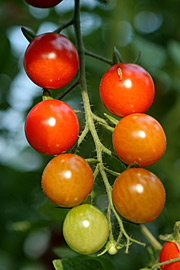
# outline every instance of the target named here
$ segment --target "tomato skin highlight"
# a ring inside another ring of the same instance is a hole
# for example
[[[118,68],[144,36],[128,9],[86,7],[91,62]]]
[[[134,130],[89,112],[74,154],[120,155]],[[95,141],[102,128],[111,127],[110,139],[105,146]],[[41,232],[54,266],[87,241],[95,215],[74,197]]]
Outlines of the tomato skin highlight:
[[[175,242],[167,241],[163,246],[163,247],[160,254],[160,263],[173,259],[178,258],[180,258],[180,251],[178,247]],[[174,262],[164,265],[162,265],[161,268],[163,270],[179,270],[180,268],[180,261],[176,261],[178,262]]]
[[[75,76],[77,72],[79,65],[79,57],[76,49],[73,43],[69,39],[64,36],[60,34],[54,33],[45,33],[34,38],[30,43],[26,50],[24,57],[24,67],[26,72],[28,76],[34,83],[43,88],[50,89],[58,89],[63,87],[70,83]]]
[[[68,213],[65,219],[63,226],[63,234],[66,241],[69,246],[74,250],[79,253],[84,254],[92,254],[98,251],[103,247],[107,240],[109,231],[108,226],[107,220],[103,213],[100,210],[93,206],[88,204],[84,204],[71,209]]]
[[[121,160],[127,164],[131,164],[136,163],[143,167],[149,166],[157,162],[163,155],[166,149],[166,136],[162,127],[158,121],[154,118],[146,114],[136,113],[137,114],[132,114],[122,118],[116,126],[113,133],[113,146],[116,153]]]
[[[146,112],[151,105],[153,101],[155,93],[153,80],[148,72],[143,68],[136,64],[128,63],[120,63],[111,67],[104,75],[101,80],[100,87],[100,95],[103,103],[106,108],[113,114],[117,116],[122,117],[134,113],[142,113]],[[122,79],[119,77],[117,68],[120,67],[122,74]]]
[[[48,199],[57,205],[63,207],[73,207],[78,205],[84,201],[92,190],[94,181],[94,178],[92,170],[88,163],[81,157],[77,155],[68,153],[66,154],[62,154],[55,157],[48,163],[43,172],[42,177],[42,188],[44,192]]]
[[[113,186],[112,196],[114,205],[119,213],[128,220],[135,223],[148,223],[152,221],[159,216],[164,206],[165,202],[165,190],[163,185],[157,176],[147,170],[143,168],[130,168],[121,173],[116,179]]]
[[[59,100],[51,99],[42,101],[34,106],[29,113],[26,118],[25,123],[25,133],[27,140],[32,147],[37,151],[43,154],[50,155],[56,155],[68,150],[72,147],[76,140],[78,136],[79,132],[79,125],[77,116],[69,105]]]
[[[26,0],[24,1],[31,5],[35,7],[42,8],[48,8],[53,7],[60,3],[62,0]]]

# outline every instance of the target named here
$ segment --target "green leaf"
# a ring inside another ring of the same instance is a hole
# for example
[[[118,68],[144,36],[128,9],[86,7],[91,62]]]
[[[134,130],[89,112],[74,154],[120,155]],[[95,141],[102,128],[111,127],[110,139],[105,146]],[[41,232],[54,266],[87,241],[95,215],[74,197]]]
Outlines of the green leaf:
[[[180,42],[178,42],[174,40],[173,40],[169,42],[168,47],[169,52],[174,62],[179,66],[180,66]]]
[[[56,270],[85,270],[89,269],[94,270],[104,270],[104,268],[102,264],[99,261],[91,259],[84,259],[75,258],[71,259],[55,260],[54,259],[53,264]]]
[[[62,208],[58,207],[49,201],[45,202],[39,209],[39,212],[44,216],[50,220],[63,221],[66,215],[69,210],[70,209],[64,208]]]
[[[70,248],[66,246],[63,247],[58,247],[53,249],[53,252],[59,257],[65,259],[71,258],[71,259],[76,257],[80,255],[78,253],[74,251]]]

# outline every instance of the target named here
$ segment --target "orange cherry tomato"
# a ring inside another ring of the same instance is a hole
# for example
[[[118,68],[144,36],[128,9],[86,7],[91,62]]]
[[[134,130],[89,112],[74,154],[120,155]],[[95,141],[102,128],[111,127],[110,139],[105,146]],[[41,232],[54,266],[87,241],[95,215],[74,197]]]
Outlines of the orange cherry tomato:
[[[90,166],[88,164],[83,158],[77,155],[73,154],[65,153],[67,154],[62,154],[57,156],[50,161],[45,168],[42,175],[42,187],[44,192],[50,201],[62,207],[71,207],[76,206],[80,204],[87,198],[88,194],[92,191],[94,180],[93,173]]]
[[[137,163],[141,166],[144,167],[152,165],[160,159],[164,153],[166,148],[166,137],[164,131],[162,127],[158,121],[152,117],[146,114],[136,113],[137,114],[132,114],[125,117],[119,121],[114,130],[113,135],[113,143],[114,149],[116,153],[121,160],[127,164]]]
[[[130,168],[120,174],[115,181],[112,193],[114,205],[119,213],[128,220],[135,223],[147,223],[152,221],[159,216],[164,206],[165,200],[165,190],[163,185],[157,176],[149,171],[142,168]]]

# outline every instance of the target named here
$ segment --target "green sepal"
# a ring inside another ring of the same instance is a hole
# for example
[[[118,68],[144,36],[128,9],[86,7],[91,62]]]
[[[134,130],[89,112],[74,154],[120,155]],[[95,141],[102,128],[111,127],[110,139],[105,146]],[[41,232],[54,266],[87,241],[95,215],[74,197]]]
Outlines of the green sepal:
[[[104,112],[104,116],[112,123],[116,126],[118,123],[120,121],[115,118],[105,113]]]
[[[113,52],[113,62],[114,64],[123,63],[124,61],[120,53],[116,47],[114,45]]]
[[[21,27],[21,30],[26,39],[30,42],[37,36],[31,31],[23,27]]]
[[[46,100],[53,99],[53,98],[49,90],[45,89],[44,88],[43,93],[42,100],[45,101]]]

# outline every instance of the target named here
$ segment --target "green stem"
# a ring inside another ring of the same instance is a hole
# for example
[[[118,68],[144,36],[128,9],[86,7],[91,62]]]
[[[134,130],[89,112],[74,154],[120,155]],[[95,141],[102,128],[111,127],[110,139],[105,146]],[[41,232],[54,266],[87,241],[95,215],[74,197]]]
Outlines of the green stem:
[[[85,55],[90,56],[104,62],[112,66],[113,64],[114,63],[110,60],[102,56],[96,54],[88,51],[86,49],[85,51]]]
[[[61,100],[62,99],[70,93],[79,83],[79,79],[77,79],[63,94],[61,94],[61,96],[57,99]]]
[[[154,249],[158,251],[162,249],[162,246],[152,234],[145,225],[140,225],[141,231],[143,234],[148,240]]]
[[[58,28],[53,32],[55,33],[59,33],[64,29],[71,25],[73,25],[74,21],[74,18],[71,19],[67,22],[63,24]]]
[[[74,26],[76,35],[77,43],[77,47],[79,55],[79,80],[84,107],[86,124],[85,128],[78,141],[78,144],[80,144],[86,135],[89,130],[91,134],[95,145],[97,155],[97,159],[99,162],[96,167],[95,174],[100,173],[104,182],[109,202],[108,212],[108,216],[109,232],[110,232],[109,237],[110,241],[115,243],[112,231],[112,226],[110,216],[112,210],[116,217],[119,224],[120,230],[120,234],[125,236],[127,243],[126,248],[126,252],[128,252],[129,245],[133,242],[140,244],[143,244],[129,237],[124,228],[123,223],[120,217],[117,213],[114,207],[112,199],[112,188],[108,180],[104,167],[103,162],[103,158],[102,156],[104,152],[112,156],[112,152],[103,145],[100,140],[96,130],[94,121],[96,117],[95,118],[93,113],[92,113],[88,94],[86,81],[85,60],[85,51],[82,38],[80,24],[80,0],[75,0],[74,21]]]
[[[174,262],[180,261],[180,260],[179,256],[178,258],[173,259],[160,263],[154,265],[150,268],[153,269],[160,268],[160,266],[168,264]]]

